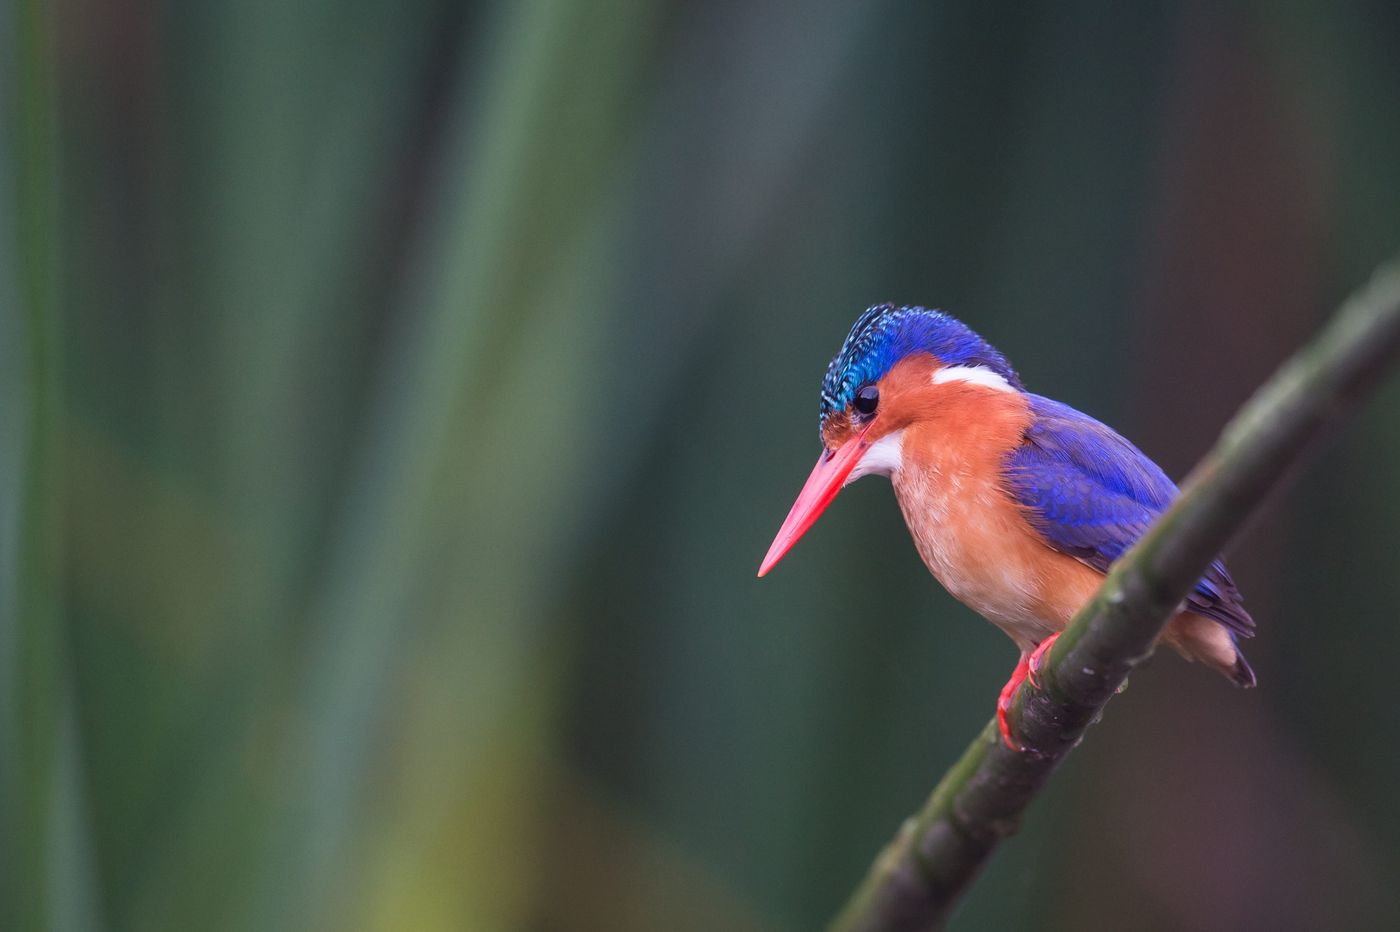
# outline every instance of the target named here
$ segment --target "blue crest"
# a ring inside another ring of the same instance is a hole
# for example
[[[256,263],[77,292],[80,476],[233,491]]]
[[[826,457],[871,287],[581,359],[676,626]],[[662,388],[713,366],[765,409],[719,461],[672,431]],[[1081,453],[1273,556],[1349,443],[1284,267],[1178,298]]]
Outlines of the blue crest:
[[[1023,390],[1020,380],[1003,355],[960,321],[939,311],[920,307],[883,304],[869,307],[855,323],[840,351],[830,363],[822,384],[820,418],[823,425],[830,414],[843,410],[850,404],[859,388],[884,376],[899,360],[914,352],[929,352],[948,365],[980,366],[996,372],[1015,388]]]

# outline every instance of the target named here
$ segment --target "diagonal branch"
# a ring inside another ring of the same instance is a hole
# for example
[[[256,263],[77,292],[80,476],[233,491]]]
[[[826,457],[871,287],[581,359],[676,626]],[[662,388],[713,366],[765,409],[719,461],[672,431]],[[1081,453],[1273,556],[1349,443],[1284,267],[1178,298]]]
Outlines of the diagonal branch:
[[[1207,567],[1316,438],[1369,395],[1400,354],[1400,260],[1383,267],[1343,305],[1326,329],[1291,359],[1246,404],[1184,484],[1180,499],[1110,571],[1098,594],[1076,616],[1048,654],[1039,674],[1041,689],[1025,684],[1017,696],[1015,723],[1024,752],[1009,751],[998,739],[995,722],[990,722],[940,782],[920,812],[906,822],[878,858],[831,928],[840,932],[885,932],[939,929],[999,844],[1017,830],[1023,812],[1133,669],[1149,655],[1164,626]]]

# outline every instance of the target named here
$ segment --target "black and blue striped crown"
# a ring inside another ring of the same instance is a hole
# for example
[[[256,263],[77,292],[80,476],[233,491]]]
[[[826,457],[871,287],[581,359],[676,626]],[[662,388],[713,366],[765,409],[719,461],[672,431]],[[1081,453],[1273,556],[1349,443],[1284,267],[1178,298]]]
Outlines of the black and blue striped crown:
[[[1023,389],[1019,378],[1002,354],[959,320],[939,311],[922,307],[882,304],[867,308],[855,323],[836,357],[831,361],[822,384],[820,418],[822,426],[830,414],[843,410],[850,404],[859,388],[882,377],[900,360],[911,353],[926,352],[936,356],[946,365],[980,366],[996,373],[1017,389]]]

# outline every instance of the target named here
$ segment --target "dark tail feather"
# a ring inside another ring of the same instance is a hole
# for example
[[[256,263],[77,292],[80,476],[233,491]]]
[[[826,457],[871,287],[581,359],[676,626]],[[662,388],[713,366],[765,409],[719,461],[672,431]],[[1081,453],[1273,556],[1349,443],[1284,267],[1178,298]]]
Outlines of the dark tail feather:
[[[1258,684],[1254,672],[1241,651],[1237,647],[1235,663],[1231,671],[1231,679],[1239,686],[1245,688],[1253,688]]]

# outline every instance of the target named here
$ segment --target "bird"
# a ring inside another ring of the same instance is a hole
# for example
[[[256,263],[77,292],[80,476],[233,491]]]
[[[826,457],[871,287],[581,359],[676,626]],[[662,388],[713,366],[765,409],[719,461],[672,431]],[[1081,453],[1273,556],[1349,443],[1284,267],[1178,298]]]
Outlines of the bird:
[[[1020,651],[1018,663],[998,698],[997,717],[1002,741],[1017,751],[1008,716],[1016,691],[1028,676],[1033,684],[1045,653],[1078,610],[1096,593],[1111,564],[1137,541],[1180,492],[1157,464],[1112,428],[1066,404],[1029,392],[1003,354],[961,321],[941,311],[918,306],[877,304],[863,311],[828,367],[821,386],[819,428],[822,453],[761,563],[758,576],[766,576],[847,485],[870,474],[888,477],[914,544],[924,564],[950,594],[1005,632]],[[1237,643],[1255,634],[1255,624],[1223,562],[1215,560],[1166,625],[1160,642],[1220,673],[1240,687],[1254,687],[1257,679]]]

